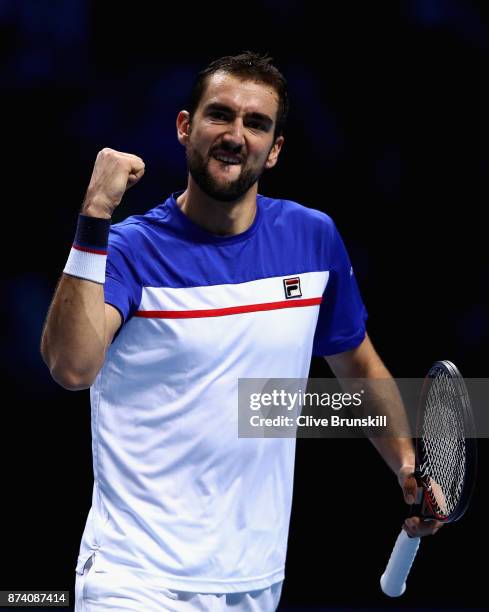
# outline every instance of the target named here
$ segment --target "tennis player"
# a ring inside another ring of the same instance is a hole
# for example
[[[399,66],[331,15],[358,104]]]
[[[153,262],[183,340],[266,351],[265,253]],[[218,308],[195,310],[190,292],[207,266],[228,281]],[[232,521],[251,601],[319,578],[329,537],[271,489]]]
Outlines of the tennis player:
[[[282,587],[292,496],[295,438],[237,438],[237,378],[307,378],[312,354],[324,356],[337,377],[390,377],[365,331],[366,311],[342,240],[330,216],[294,202],[258,194],[258,180],[265,170],[276,166],[284,141],[283,131],[288,108],[286,81],[269,57],[248,52],[214,61],[197,76],[188,108],[176,116],[177,137],[187,153],[188,185],[145,213],[111,225],[111,219],[126,190],[140,180],[146,168],[140,156],[105,148],[98,154],[78,221],[74,243],[48,313],[41,344],[42,355],[55,381],[70,391],[90,388],[94,482],[92,504],[83,533],[76,570],[76,611],[160,611],[224,610],[269,612],[277,609]],[[376,446],[398,478],[408,504],[416,490],[413,447],[408,439],[377,439]],[[433,533],[440,526],[411,519],[404,527],[412,536]],[[306,126],[314,129],[314,117]]]

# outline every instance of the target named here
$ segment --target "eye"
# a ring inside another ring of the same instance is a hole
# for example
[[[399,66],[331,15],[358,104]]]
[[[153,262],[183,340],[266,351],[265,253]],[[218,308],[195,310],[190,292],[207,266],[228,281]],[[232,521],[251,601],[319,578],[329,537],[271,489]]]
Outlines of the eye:
[[[210,111],[209,115],[214,118],[219,120],[223,120],[227,119],[227,117],[225,113],[221,111],[216,111],[218,110],[214,111]]]
[[[270,127],[267,122],[264,121],[259,118],[249,118],[246,123],[247,127],[248,127],[253,130],[257,130],[263,132],[268,132],[270,128]]]

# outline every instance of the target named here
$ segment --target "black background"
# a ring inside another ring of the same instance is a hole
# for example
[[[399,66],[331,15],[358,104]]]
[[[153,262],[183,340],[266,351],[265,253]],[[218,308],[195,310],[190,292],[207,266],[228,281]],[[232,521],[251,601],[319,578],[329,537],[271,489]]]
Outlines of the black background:
[[[89,391],[71,393],[54,384],[38,352],[42,324],[71,245],[79,209],[98,150],[106,146],[142,156],[146,164],[145,178],[126,195],[113,220],[149,210],[187,182],[184,152],[175,138],[175,117],[186,101],[194,73],[214,58],[250,49],[270,53],[289,81],[292,110],[279,165],[262,178],[259,193],[294,200],[332,215],[347,245],[369,315],[368,333],[393,376],[421,378],[435,359],[452,359],[466,377],[487,377],[487,343],[489,339],[486,203],[489,30],[489,10],[486,3],[439,0],[400,2],[332,2],[322,6],[291,0],[238,3],[140,3],[0,1],[0,38],[2,99],[3,309],[2,360],[3,384],[1,455],[2,475],[0,589],[73,589],[75,559],[92,496]],[[404,597],[392,602],[379,593],[378,580],[406,512],[397,482],[368,440],[299,440],[286,574],[280,609],[482,608],[486,605],[485,556],[488,540],[482,513],[486,494],[487,442],[481,439],[479,481],[473,504],[463,522],[424,540]],[[313,360],[313,376],[331,375],[324,361]]]

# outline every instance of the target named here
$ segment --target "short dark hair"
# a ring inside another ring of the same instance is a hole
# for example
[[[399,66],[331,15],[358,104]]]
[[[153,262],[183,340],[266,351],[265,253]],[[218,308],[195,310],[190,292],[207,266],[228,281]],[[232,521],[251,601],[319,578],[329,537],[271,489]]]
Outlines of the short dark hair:
[[[282,135],[289,110],[289,104],[286,79],[273,63],[273,58],[266,54],[262,55],[256,52],[246,51],[238,55],[222,57],[213,61],[205,68],[198,73],[190,94],[189,107],[190,120],[192,118],[200,102],[208,82],[209,77],[216,72],[221,71],[242,79],[269,84],[276,90],[278,97],[278,105],[274,139]]]

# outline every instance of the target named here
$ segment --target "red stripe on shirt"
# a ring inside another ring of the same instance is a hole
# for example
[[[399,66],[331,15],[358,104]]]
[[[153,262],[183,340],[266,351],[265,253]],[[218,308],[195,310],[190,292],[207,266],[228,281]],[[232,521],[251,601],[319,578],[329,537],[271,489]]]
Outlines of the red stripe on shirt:
[[[179,311],[164,310],[156,311],[137,311],[134,316],[145,318],[197,318],[223,316],[242,313],[273,310],[287,308],[306,307],[320,304],[323,297],[314,298],[290,300],[275,302],[211,309]]]
[[[72,247],[77,250],[79,250],[85,252],[103,255],[107,255],[109,251],[105,250],[101,250],[92,248],[84,247],[77,245],[73,244]]]

